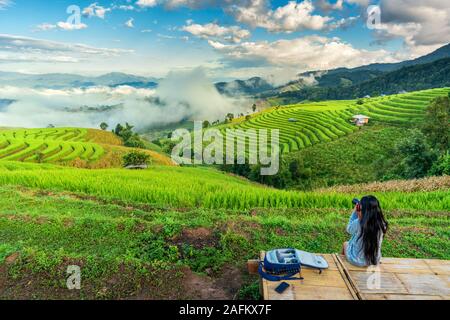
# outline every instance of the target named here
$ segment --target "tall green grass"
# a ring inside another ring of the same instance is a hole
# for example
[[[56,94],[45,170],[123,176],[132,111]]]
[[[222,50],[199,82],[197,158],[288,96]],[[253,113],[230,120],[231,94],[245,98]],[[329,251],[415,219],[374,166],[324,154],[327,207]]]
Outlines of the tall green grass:
[[[12,171],[4,166],[0,167],[0,185],[17,185],[36,188],[85,193],[89,195],[134,202],[145,203],[163,207],[201,207],[213,209],[219,208],[232,209],[270,208],[350,208],[352,197],[361,195],[351,194],[283,191],[261,186],[236,177],[231,176],[212,169],[199,168],[156,167],[143,171],[130,171],[114,169],[102,170],[91,170],[67,168],[63,169],[57,169],[35,165],[35,169],[28,167],[22,169],[15,167]],[[392,209],[448,210],[450,206],[450,193],[443,191],[429,192],[401,193],[395,192],[381,193],[377,194],[386,209]]]

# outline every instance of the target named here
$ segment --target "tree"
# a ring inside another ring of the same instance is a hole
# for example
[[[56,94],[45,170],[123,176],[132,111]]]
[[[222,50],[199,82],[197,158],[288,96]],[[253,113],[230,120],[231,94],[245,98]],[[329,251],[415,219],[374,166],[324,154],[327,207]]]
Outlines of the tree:
[[[203,129],[205,129],[211,126],[210,122],[206,120],[204,120],[202,125]]]
[[[422,132],[414,128],[409,136],[398,143],[396,148],[401,158],[399,165],[399,173],[403,178],[410,179],[425,177],[431,168],[437,157],[436,153],[431,148]]]
[[[140,148],[144,149],[145,148],[145,144],[139,136],[139,135],[133,132],[133,129],[135,127],[126,122],[125,127],[118,123],[114,131],[113,132],[123,140],[125,146],[129,147]]]
[[[150,164],[151,159],[149,154],[137,150],[133,150],[123,156],[123,165],[127,167],[128,166],[135,166],[146,165]]]
[[[450,99],[447,95],[446,97],[439,97],[435,98],[427,109],[423,131],[427,137],[432,146],[437,148],[442,152],[447,152],[450,148]]]
[[[118,124],[117,124],[115,129],[113,131],[117,136],[121,136],[121,133],[124,128],[123,127],[120,123]]]
[[[228,113],[226,117],[227,120],[232,121],[234,118],[234,114],[232,113]]]
[[[125,146],[134,148],[138,148],[145,149],[145,144],[142,140],[138,135],[132,135],[130,138],[125,141]]]
[[[108,129],[109,125],[107,123],[103,122],[100,124],[100,126],[101,130],[106,131]]]
[[[253,112],[256,112],[257,108],[257,105],[255,104],[253,104],[252,108]]]

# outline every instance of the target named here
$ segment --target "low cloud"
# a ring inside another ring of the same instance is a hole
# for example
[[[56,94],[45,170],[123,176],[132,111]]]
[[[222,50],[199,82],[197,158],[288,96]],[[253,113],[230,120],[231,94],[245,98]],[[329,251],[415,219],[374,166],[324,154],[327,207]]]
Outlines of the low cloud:
[[[186,119],[215,121],[224,118],[228,112],[237,113],[243,112],[250,105],[247,101],[228,98],[220,95],[212,83],[207,77],[203,69],[197,69],[187,72],[177,72],[171,73],[162,81],[157,89],[140,89],[124,86],[115,88],[105,87],[93,87],[85,89],[75,89],[63,90],[20,88],[14,87],[0,87],[0,99],[16,101],[0,110],[0,126],[33,127],[45,127],[50,124],[58,126],[69,126],[97,128],[100,123],[104,121],[113,126],[118,123],[128,122],[134,124],[139,129],[147,128],[152,126],[179,122]]]

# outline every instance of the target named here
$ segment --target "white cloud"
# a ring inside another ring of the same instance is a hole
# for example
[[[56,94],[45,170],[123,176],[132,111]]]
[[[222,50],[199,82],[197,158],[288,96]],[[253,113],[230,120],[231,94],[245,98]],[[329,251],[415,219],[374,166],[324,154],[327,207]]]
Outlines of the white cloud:
[[[92,3],[92,4],[85,8],[84,8],[82,13],[84,16],[91,17],[97,17],[103,19],[105,18],[105,15],[106,13],[111,11],[113,9],[109,8],[106,8],[98,5],[98,3]]]
[[[57,27],[56,25],[47,23],[43,23],[37,26],[36,27],[37,30],[40,31],[47,31],[56,29]]]
[[[58,22],[57,25],[60,29],[68,31],[79,30],[85,29],[88,27],[87,25],[83,23],[79,23],[75,24],[66,22]]]
[[[138,0],[136,3],[136,5],[142,8],[147,8],[154,7],[158,4],[157,0]]]
[[[74,44],[51,41],[19,36],[4,34],[0,34],[0,56],[1,61],[6,62],[56,62],[73,63],[82,61],[88,59],[100,57],[117,57],[126,54],[132,53],[132,51],[119,49],[98,48],[79,44]]]
[[[75,24],[66,22],[58,22],[57,24],[43,23],[39,25],[37,25],[35,29],[32,31],[49,31],[58,29],[60,30],[69,31],[80,30],[88,28],[88,26],[87,25],[83,23],[79,23]]]
[[[411,53],[416,56],[428,53],[450,42],[450,7],[447,1],[431,0],[426,0],[418,2],[414,0],[385,0],[380,2],[381,10],[381,25],[375,32],[376,39],[380,42],[388,41],[395,38],[399,38],[403,39],[405,46],[410,49]]]
[[[271,4],[269,0],[165,0],[166,7],[173,8],[183,6],[195,9],[206,7],[220,7],[228,14],[234,17],[237,22],[244,23],[252,27],[258,27],[266,29],[271,32],[291,32],[305,30],[323,30],[327,28],[328,23],[332,21],[333,17],[323,16],[314,13],[315,9],[312,0],[294,1],[290,1],[285,5],[272,9]],[[329,8],[337,9],[342,8],[342,0],[339,0],[334,6],[323,0],[319,4],[323,6],[327,4]]]
[[[342,10],[343,8],[343,6],[344,0],[340,0],[336,1],[337,2],[333,4],[333,3],[328,2],[328,0],[316,0],[318,7],[327,12],[329,11],[336,10]]]
[[[237,61],[244,61],[251,62],[255,65],[288,68],[294,69],[298,72],[313,70],[327,70],[339,67],[355,67],[377,62],[394,62],[398,61],[397,57],[391,53],[385,50],[378,50],[372,51],[354,48],[352,45],[344,42],[338,38],[330,38],[319,36],[309,36],[290,40],[279,40],[272,42],[267,41],[255,42],[246,42],[239,44],[229,45],[210,40],[209,43],[214,49],[225,56],[230,62]]]
[[[16,54],[18,53],[11,54],[0,52],[0,62],[9,63],[22,63],[26,62],[35,63],[41,62],[48,63],[76,63],[81,61],[75,57],[60,55],[49,55],[45,56],[38,54]]]
[[[249,0],[247,5],[239,6],[232,6],[226,10],[239,22],[247,24],[253,27],[260,27],[266,29],[271,32],[291,32],[303,30],[322,30],[326,28],[328,23],[334,19],[331,17],[314,14],[315,8],[313,4],[310,0],[305,0],[301,2],[293,1],[289,1],[285,6],[279,7],[274,10],[270,9],[267,0]]]
[[[8,7],[12,4],[12,1],[10,0],[0,0],[0,10],[2,10]]]
[[[229,42],[238,43],[245,39],[250,37],[251,33],[247,30],[241,28],[237,26],[233,26],[227,27],[221,26],[215,23],[210,23],[202,25],[193,23],[192,21],[188,21],[186,26],[181,29],[195,36],[205,39],[218,39]]]
[[[231,3],[235,2],[239,2],[239,0],[238,1],[230,0],[162,0],[166,5],[166,7],[171,8],[182,7],[187,7],[193,9],[197,9],[207,7],[213,7],[224,6]]]
[[[134,28],[134,18],[131,18],[125,22],[125,26],[129,28]]]
[[[132,11],[136,8],[134,6],[130,5],[120,5],[118,6],[113,6],[113,9],[117,9],[125,11]]]

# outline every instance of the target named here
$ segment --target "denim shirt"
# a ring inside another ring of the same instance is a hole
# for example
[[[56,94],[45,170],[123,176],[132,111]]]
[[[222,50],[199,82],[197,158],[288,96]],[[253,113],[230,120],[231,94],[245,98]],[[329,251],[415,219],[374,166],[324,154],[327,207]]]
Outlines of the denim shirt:
[[[346,256],[349,262],[354,265],[361,267],[365,267],[371,265],[366,260],[364,255],[363,244],[363,240],[360,236],[361,232],[361,223],[355,210],[351,216],[347,228],[347,232],[352,236],[349,242],[347,247]],[[383,238],[381,234],[379,241],[379,249],[377,261],[379,262],[381,258],[381,246]]]

